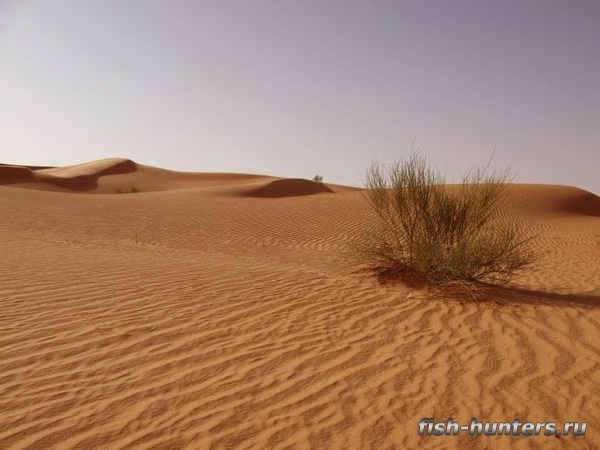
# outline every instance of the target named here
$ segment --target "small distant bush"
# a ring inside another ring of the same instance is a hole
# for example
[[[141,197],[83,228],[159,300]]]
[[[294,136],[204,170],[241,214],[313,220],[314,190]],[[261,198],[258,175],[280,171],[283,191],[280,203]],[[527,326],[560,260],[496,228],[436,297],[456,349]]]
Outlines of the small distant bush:
[[[319,175],[315,175],[312,180],[316,182],[321,183],[323,182],[323,176]]]
[[[381,275],[395,275],[421,281],[430,286],[437,286],[453,282],[475,282],[508,283],[517,273],[531,265],[537,259],[529,244],[533,238],[521,224],[498,217],[498,209],[502,194],[509,183],[509,171],[491,173],[488,166],[470,172],[464,177],[460,186],[446,187],[444,177],[429,167],[425,158],[414,151],[408,159],[385,166],[374,163],[367,172],[365,184],[367,201],[374,213],[375,221],[372,228],[352,246],[362,262],[366,262]]]
[[[133,193],[137,193],[141,192],[140,189],[135,186],[130,186],[132,187],[128,190],[124,190],[120,188],[115,189],[115,193],[120,194]]]

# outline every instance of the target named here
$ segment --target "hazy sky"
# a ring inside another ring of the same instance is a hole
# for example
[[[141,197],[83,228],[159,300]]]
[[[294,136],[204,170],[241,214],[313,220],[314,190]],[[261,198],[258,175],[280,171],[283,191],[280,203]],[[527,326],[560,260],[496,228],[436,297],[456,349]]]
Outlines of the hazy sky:
[[[413,137],[428,158],[451,177],[486,161],[496,147],[494,167],[512,166],[519,182],[575,185],[600,194],[600,0],[428,0],[315,0],[279,1],[225,0],[0,0],[0,163],[63,165],[116,156],[175,170],[245,172],[308,178],[320,173],[329,182],[358,185],[371,160],[390,161],[407,156]]]

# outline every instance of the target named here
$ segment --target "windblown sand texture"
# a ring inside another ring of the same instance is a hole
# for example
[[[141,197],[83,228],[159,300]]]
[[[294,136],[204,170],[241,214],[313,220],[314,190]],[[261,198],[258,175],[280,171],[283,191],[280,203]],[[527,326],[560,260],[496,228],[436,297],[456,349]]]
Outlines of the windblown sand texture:
[[[600,198],[586,191],[562,186],[512,185],[504,211],[530,223],[540,235],[536,245],[547,254],[533,271],[517,280],[522,289],[502,292],[492,301],[476,303],[431,297],[399,284],[382,284],[339,257],[346,242],[369,221],[369,210],[359,189],[255,175],[181,173],[143,166],[125,159],[109,159],[61,169],[0,165],[0,449],[417,449],[527,449],[600,448]],[[423,416],[468,423],[473,416],[482,421],[587,422],[586,437],[523,437],[417,436],[417,426]],[[137,188],[141,193],[115,194]]]

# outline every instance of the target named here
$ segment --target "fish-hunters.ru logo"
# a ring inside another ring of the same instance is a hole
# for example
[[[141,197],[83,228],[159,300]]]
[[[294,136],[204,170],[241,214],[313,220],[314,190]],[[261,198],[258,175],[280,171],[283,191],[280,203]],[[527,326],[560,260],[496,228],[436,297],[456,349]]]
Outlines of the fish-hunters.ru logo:
[[[587,424],[584,422],[565,422],[562,428],[557,428],[556,422],[520,422],[518,418],[511,422],[478,422],[476,418],[472,418],[470,425],[461,425],[450,417],[447,421],[435,422],[434,418],[423,418],[418,425],[418,434],[421,436],[425,435],[430,436],[457,435],[461,432],[468,432],[470,436],[477,435],[495,436],[493,435],[536,436],[542,434],[546,436],[554,436],[569,435],[570,431],[575,436],[584,436]]]

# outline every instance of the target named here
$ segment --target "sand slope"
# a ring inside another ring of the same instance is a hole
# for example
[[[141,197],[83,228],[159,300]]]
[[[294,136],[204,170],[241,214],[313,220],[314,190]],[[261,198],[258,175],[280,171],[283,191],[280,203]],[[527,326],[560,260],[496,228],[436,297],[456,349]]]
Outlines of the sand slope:
[[[206,186],[222,186],[275,180],[275,178],[258,175],[210,173],[191,173],[177,172],[138,164],[128,159],[120,158],[109,158],[101,160],[65,167],[44,167],[0,165],[0,185],[9,185],[15,187],[52,191],[96,193],[104,194],[109,193],[129,192],[133,188],[143,192],[173,190]]]
[[[424,293],[399,285],[382,285],[339,258],[345,242],[370,219],[360,190],[256,175],[178,173],[140,165],[128,160],[113,159],[67,168],[0,167],[0,341],[0,449],[171,449],[280,448],[365,449],[418,448],[507,449],[600,448],[600,210],[597,196],[578,189],[559,186],[513,185],[509,191],[504,212],[527,220],[540,235],[536,245],[547,253],[535,270],[518,280],[523,289],[499,293],[494,302],[480,303],[427,299]],[[425,416],[468,423],[473,416],[482,421],[584,421],[588,424],[586,437],[426,437],[417,436],[417,422]],[[116,188],[140,187],[140,194],[114,195]]]

